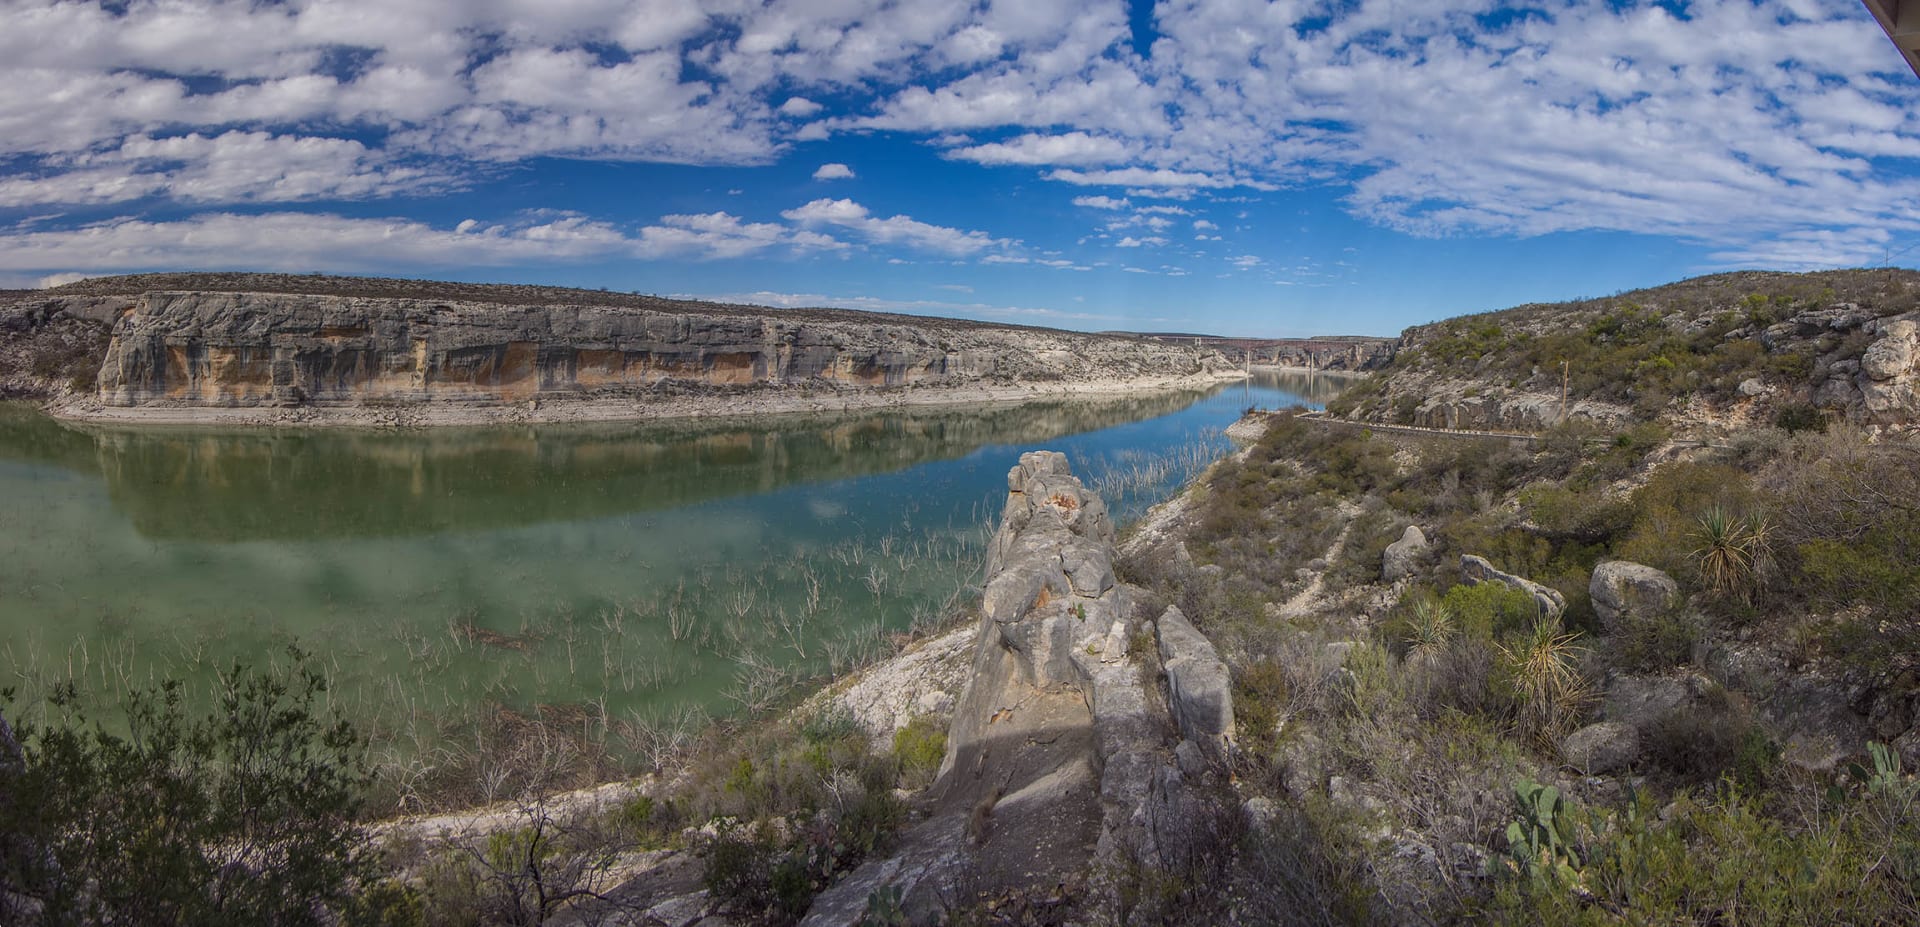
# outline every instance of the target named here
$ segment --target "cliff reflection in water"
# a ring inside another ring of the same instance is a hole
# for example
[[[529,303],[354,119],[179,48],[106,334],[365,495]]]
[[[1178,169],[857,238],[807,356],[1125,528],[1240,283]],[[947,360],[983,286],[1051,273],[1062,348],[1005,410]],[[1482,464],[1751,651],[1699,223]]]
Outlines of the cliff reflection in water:
[[[1013,407],[924,409],[840,417],[786,417],[763,423],[700,427],[587,425],[390,432],[333,430],[207,431],[172,428],[88,428],[83,433],[39,419],[59,434],[20,435],[0,445],[46,455],[41,461],[101,472],[111,501],[145,538],[217,541],[338,539],[416,536],[452,531],[487,530],[663,509],[810,482],[898,471],[931,461],[959,458],[988,445],[1042,441],[1176,412],[1202,398],[1199,392],[1178,392],[1154,396],[1033,403]],[[33,428],[15,421],[0,427]]]

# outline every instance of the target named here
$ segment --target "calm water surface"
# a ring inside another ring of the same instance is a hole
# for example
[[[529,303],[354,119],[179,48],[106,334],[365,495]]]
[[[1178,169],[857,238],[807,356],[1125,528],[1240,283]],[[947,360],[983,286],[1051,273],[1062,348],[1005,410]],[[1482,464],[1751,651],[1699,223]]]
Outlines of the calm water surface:
[[[64,425],[21,406],[0,406],[0,687],[14,686],[27,705],[54,680],[76,677],[85,692],[107,693],[167,676],[209,680],[235,661],[273,662],[297,643],[331,676],[331,696],[384,739],[424,745],[456,719],[503,714],[572,718],[600,727],[697,708],[719,714],[757,700],[783,677],[827,671],[960,600],[979,577],[985,540],[1005,495],[1004,473],[1024,450],[1064,450],[1079,475],[1104,494],[1123,524],[1169,493],[1228,445],[1219,432],[1246,407],[1325,402],[1341,380],[1269,376],[1204,394],[768,421],[697,428],[619,425],[404,431],[130,429]]]

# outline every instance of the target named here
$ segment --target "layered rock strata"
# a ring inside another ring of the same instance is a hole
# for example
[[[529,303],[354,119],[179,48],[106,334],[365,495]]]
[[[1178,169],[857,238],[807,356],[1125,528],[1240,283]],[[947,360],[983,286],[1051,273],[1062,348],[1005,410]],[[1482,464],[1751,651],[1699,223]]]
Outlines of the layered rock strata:
[[[1033,329],[839,313],[705,312],[683,303],[673,310],[601,305],[498,305],[424,299],[199,291],[146,293],[115,322],[98,378],[98,401],[110,406],[180,405],[213,407],[523,403],[536,400],[588,398],[646,400],[665,386],[735,388],[761,386],[884,387],[1034,382],[1056,383],[1203,376],[1232,369],[1214,351],[1130,339]]]

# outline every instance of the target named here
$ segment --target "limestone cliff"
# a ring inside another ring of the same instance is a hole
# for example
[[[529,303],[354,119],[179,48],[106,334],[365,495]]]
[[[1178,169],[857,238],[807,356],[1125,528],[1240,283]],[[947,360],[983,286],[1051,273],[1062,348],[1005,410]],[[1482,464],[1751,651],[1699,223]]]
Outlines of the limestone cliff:
[[[137,297],[115,323],[98,377],[98,398],[107,405],[129,407],[157,404],[212,406],[462,403],[505,404],[540,399],[647,398],[666,384],[718,387],[815,385],[825,387],[955,386],[977,383],[1071,382],[1203,375],[1229,366],[1212,351],[1108,336],[858,313],[784,313],[661,301],[661,305],[501,304],[427,298],[156,290]]]

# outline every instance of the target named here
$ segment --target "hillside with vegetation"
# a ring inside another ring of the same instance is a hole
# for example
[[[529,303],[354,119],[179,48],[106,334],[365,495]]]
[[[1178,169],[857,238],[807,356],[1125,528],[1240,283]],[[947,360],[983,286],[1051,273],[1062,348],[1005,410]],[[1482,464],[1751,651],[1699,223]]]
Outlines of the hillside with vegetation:
[[[1191,874],[1194,899],[1215,883],[1237,886],[1221,907],[1261,923],[1920,924],[1920,605],[1920,448],[1903,413],[1880,415],[1828,383],[1891,382],[1881,348],[1915,310],[1915,273],[1862,271],[1803,275],[1728,274],[1602,300],[1468,316],[1407,332],[1395,363],[1333,406],[1349,419],[1449,427],[1447,408],[1530,408],[1516,396],[1558,396],[1565,361],[1573,416],[1476,420],[1536,434],[1515,440],[1393,433],[1280,413],[1264,416],[1265,434],[1134,537],[1120,573],[1178,604],[1219,646],[1232,671],[1240,748],[1239,796],[1264,824],[1223,836],[1215,863]],[[1281,901],[1327,915],[1275,914]]]
[[[693,923],[710,914],[743,924],[1289,924],[1920,925],[1920,522],[1920,449],[1908,422],[1873,413],[1866,388],[1903,383],[1896,368],[1917,274],[1876,271],[1826,275],[1725,275],[1601,301],[1510,310],[1409,331],[1397,361],[1334,405],[1346,419],[1251,412],[1252,441],[1121,537],[1110,574],[1083,550],[1055,586],[1028,563],[987,584],[971,626],[907,645],[898,657],[793,709],[768,687],[758,722],[638,728],[650,775],[582,792],[605,772],[558,729],[497,738],[512,755],[433,773],[503,803],[473,812],[358,828],[381,784],[367,775],[351,732],[318,723],[318,678],[235,688],[223,723],[184,720],[164,689],[148,695],[157,733],[131,744],[59,709],[0,733],[0,913],[55,923],[67,911],[132,920],[152,891],[180,915],[263,910],[289,923]],[[1506,439],[1374,429],[1366,421],[1435,422],[1423,392],[1444,384],[1456,401],[1544,395],[1563,361],[1572,414]],[[107,865],[157,812],[181,823],[165,873]],[[283,789],[294,771],[325,787],[296,802],[261,789],[230,794],[218,772],[254,761]],[[1011,481],[1009,512],[1104,513],[1089,496],[1028,491]],[[1034,665],[975,675],[1016,657],[1079,666],[1098,686],[1053,685]],[[1229,718],[1196,740],[1180,718],[1198,700]],[[253,895],[228,886],[232,846],[252,854]],[[156,782],[152,806],[123,807],[113,781]],[[1205,681],[1182,651],[1190,622],[1210,642]],[[1034,701],[1051,698],[1096,722],[1064,726]],[[1029,552],[1011,515],[994,550]],[[1099,838],[1058,851],[1062,821]],[[260,821],[303,821],[315,848]],[[70,781],[86,785],[67,803],[38,802]]]
[[[1570,417],[1611,425],[1659,419],[1730,429],[1755,424],[1797,425],[1823,416],[1877,424],[1911,424],[1920,413],[1915,387],[1913,322],[1920,317],[1920,273],[1899,269],[1867,269],[1799,274],[1744,272],[1714,275],[1608,297],[1555,304],[1534,304],[1452,319],[1406,330],[1387,373],[1351,392],[1332,407],[1337,414],[1359,420],[1446,427],[1541,428]]]

